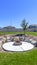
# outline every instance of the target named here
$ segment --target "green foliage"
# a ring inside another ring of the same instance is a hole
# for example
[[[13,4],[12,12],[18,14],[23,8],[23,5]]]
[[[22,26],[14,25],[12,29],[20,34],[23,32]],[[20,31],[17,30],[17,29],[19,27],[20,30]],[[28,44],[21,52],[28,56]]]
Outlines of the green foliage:
[[[25,31],[27,28],[28,23],[27,23],[25,19],[23,20],[21,25],[24,32],[25,35]]]
[[[24,31],[28,28],[27,27],[28,24],[25,19],[23,20],[21,25]]]

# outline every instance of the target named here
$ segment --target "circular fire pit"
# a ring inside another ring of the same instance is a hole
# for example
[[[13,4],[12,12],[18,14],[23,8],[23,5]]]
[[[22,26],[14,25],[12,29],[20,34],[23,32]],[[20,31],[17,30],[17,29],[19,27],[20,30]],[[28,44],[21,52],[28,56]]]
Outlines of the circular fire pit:
[[[3,45],[3,49],[7,51],[26,51],[31,49],[34,48],[34,47],[35,46],[30,43],[26,42],[22,42],[22,44],[20,45],[16,45],[18,44],[14,45],[14,42],[8,42],[4,44]]]
[[[19,38],[20,37],[15,37],[14,40],[14,44],[12,45],[21,45],[22,44]]]

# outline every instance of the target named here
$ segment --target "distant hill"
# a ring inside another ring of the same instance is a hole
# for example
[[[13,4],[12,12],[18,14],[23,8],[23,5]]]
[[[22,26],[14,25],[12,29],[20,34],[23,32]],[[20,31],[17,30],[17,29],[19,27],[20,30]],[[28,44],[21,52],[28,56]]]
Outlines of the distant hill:
[[[37,32],[37,24],[32,24],[34,25],[29,25],[28,30],[28,31]]]
[[[13,32],[18,31],[16,32],[21,31],[23,30],[21,28],[17,28],[12,26],[6,26],[8,27],[4,27],[0,29],[1,32]]]
[[[8,26],[1,28],[0,26],[0,32],[15,32],[16,31],[17,32],[24,31],[20,28],[18,28],[12,26]],[[29,26],[26,31],[35,32],[37,32],[37,25],[29,25]]]

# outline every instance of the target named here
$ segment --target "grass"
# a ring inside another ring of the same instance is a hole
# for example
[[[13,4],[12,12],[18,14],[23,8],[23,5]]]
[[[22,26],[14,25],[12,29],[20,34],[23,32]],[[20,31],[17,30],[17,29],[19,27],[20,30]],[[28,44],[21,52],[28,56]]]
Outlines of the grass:
[[[24,32],[0,32],[0,35],[11,34],[24,34]]]
[[[0,32],[0,35],[11,34],[24,34],[24,32]],[[37,36],[37,32],[25,32],[25,34]]]
[[[33,49],[35,50],[31,50],[26,52],[0,52],[0,65],[37,65],[37,49]]]
[[[37,36],[37,32],[26,32],[26,34],[31,35]]]

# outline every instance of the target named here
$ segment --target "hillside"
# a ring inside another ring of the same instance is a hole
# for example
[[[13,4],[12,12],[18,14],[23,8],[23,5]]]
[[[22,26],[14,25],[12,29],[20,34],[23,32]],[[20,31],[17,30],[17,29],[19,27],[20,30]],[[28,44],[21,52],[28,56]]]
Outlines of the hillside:
[[[0,28],[0,32],[13,32],[18,31],[16,32],[21,31],[23,30],[21,28],[17,28],[12,26],[8,26],[6,27]]]

